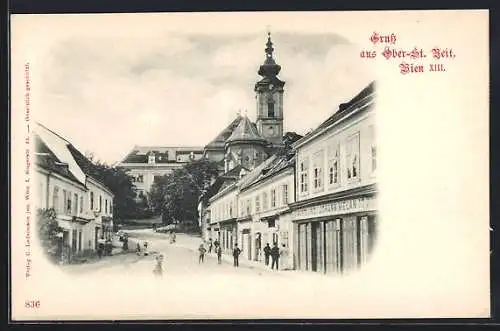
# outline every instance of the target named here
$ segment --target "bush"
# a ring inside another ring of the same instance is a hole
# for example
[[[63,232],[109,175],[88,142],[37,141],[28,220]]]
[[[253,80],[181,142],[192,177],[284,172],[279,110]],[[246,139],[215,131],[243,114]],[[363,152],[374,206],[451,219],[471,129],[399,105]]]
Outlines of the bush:
[[[63,232],[63,228],[60,227],[56,218],[56,214],[55,209],[52,208],[48,209],[38,209],[37,214],[38,235],[41,242],[41,245],[44,252],[49,259],[55,262],[57,261],[61,254],[61,244],[60,239],[57,235]]]

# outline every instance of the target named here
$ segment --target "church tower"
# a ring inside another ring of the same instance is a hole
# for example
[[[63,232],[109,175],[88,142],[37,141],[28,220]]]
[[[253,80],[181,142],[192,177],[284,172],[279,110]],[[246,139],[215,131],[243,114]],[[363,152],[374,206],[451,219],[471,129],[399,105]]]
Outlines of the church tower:
[[[266,59],[259,69],[258,74],[263,78],[255,84],[256,99],[257,105],[257,118],[256,122],[257,128],[261,136],[276,146],[280,145],[283,137],[283,89],[285,82],[280,80],[277,76],[281,70],[281,66],[276,63],[273,57],[273,53],[274,49],[270,33],[268,33],[268,39],[265,50]]]

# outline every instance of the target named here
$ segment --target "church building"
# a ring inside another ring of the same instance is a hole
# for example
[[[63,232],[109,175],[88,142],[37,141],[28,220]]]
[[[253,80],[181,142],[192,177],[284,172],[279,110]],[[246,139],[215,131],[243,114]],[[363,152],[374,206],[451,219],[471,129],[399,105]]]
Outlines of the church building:
[[[285,83],[277,77],[282,67],[277,64],[273,56],[274,49],[269,32],[265,52],[265,60],[257,72],[261,77],[254,87],[257,115],[254,123],[245,115],[240,114],[208,144],[204,148],[204,156],[210,160],[220,163],[221,172],[225,173],[240,165],[249,170],[255,168],[278,149],[283,147],[283,96]]]

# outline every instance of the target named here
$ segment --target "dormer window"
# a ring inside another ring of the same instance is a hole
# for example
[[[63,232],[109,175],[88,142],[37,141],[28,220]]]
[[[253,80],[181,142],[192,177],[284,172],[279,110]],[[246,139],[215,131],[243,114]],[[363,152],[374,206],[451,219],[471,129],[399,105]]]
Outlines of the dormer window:
[[[155,156],[154,154],[150,154],[148,158],[148,163],[150,164],[154,164],[155,162]]]

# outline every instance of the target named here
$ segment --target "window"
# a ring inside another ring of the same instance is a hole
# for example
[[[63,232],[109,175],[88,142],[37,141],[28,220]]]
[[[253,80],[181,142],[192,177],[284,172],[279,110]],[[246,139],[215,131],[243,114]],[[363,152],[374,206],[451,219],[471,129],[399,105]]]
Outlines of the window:
[[[360,163],[359,158],[359,133],[357,133],[350,137],[347,142],[347,150],[346,154],[347,158],[347,176],[348,180],[353,180],[359,178],[359,167]]]
[[[256,213],[260,212],[260,197],[258,194],[255,198],[255,211]]]
[[[155,163],[155,155],[153,154],[151,155],[149,155],[148,159],[148,163],[151,164]]]
[[[73,204],[74,203],[73,213],[76,215],[78,212],[78,196],[75,192],[73,199],[74,198]]]
[[[114,202],[110,201],[109,209],[109,213],[112,214],[113,212],[113,203]]]
[[[338,184],[339,182],[339,145],[340,144],[336,143],[329,146],[328,153],[328,184],[332,186]]]
[[[93,210],[94,210],[94,193],[92,192],[90,192],[90,209]]]
[[[244,203],[245,202],[241,201],[240,206],[240,216],[244,216],[245,209],[244,208]]]
[[[375,172],[377,168],[376,149],[376,142],[374,126],[372,124],[369,129],[370,139],[371,147],[370,151],[371,159],[371,168],[372,174],[375,173]]]
[[[109,200],[105,199],[105,212],[107,215],[108,211],[108,201]]]
[[[80,196],[80,211],[78,212],[83,213],[83,208],[84,200],[83,196]]]
[[[99,195],[99,212],[103,211],[102,210],[102,197],[103,196]]]
[[[275,116],[274,103],[273,101],[269,101],[268,104],[268,117],[273,117]]]
[[[285,183],[282,187],[282,193],[283,205],[287,205],[288,203],[288,185],[286,184]]]
[[[268,196],[267,192],[264,192],[262,195],[262,205],[263,211],[266,211],[268,208]]]
[[[247,211],[246,210],[247,214],[247,215],[251,215],[251,199],[247,199],[247,203],[246,207]]]
[[[271,191],[271,208],[276,207],[276,191],[277,190],[273,189]]]
[[[323,188],[323,173],[324,155],[323,151],[318,151],[320,152],[315,153],[313,159],[313,187],[315,191],[321,191]]]
[[[300,172],[300,192],[303,193],[307,193],[308,189],[308,158],[305,158],[300,164],[299,170]]]
[[[144,179],[143,175],[138,175],[137,180],[137,182],[142,183],[143,183]]]
[[[59,205],[59,189],[56,185],[56,187],[54,187],[53,195],[52,199],[53,205],[54,210],[57,212],[60,210]]]

